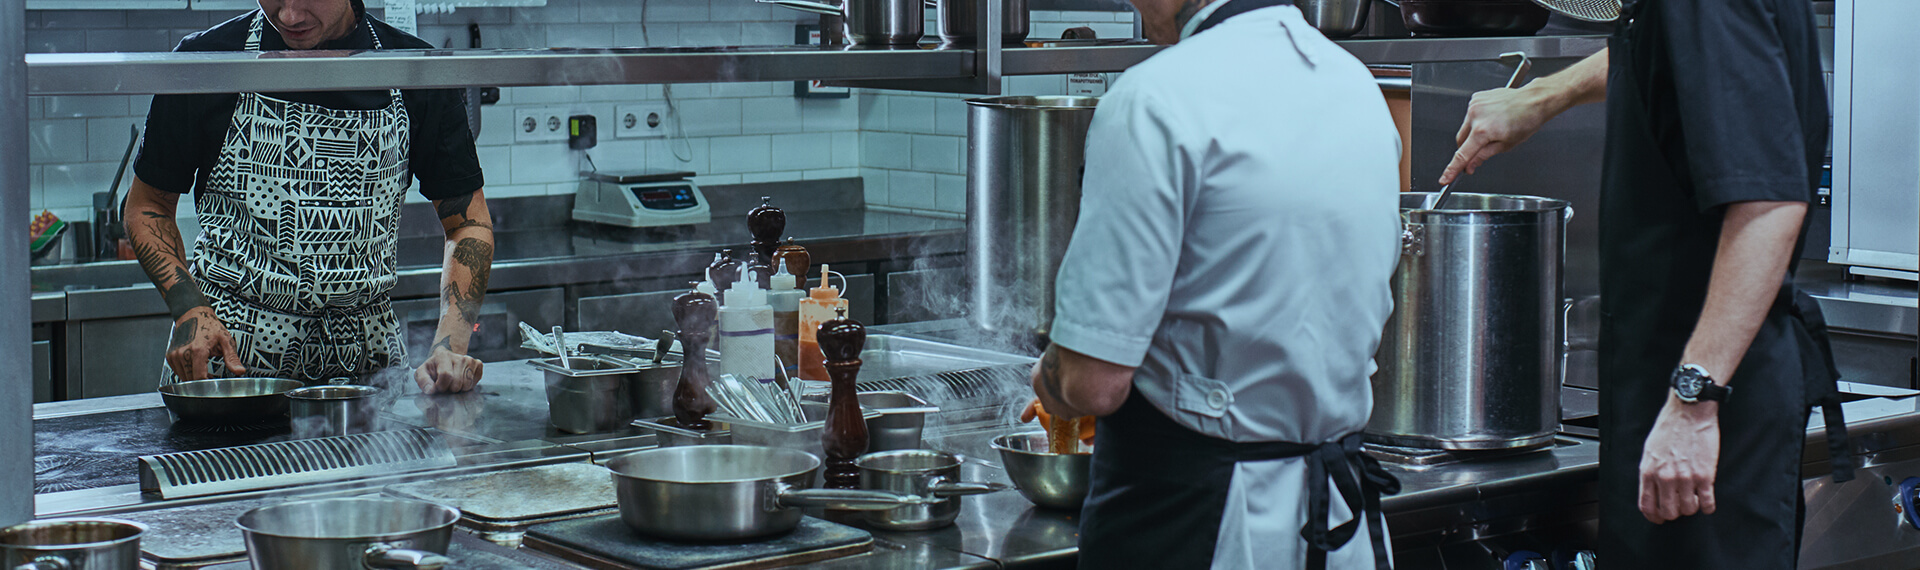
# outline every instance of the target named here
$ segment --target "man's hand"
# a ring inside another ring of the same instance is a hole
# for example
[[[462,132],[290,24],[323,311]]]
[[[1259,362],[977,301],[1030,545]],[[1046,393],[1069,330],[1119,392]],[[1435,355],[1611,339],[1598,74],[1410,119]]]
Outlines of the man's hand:
[[[1020,417],[1023,423],[1038,420],[1041,426],[1051,429],[1052,421],[1052,415],[1047,412],[1039,400],[1035,399],[1024,409]],[[1080,433],[1076,434],[1081,441],[1087,444],[1092,445],[1096,432],[1096,424],[1090,421],[1081,423]]]
[[[1639,509],[1648,521],[1658,524],[1695,514],[1712,514],[1715,510],[1714,484],[1720,445],[1720,432],[1717,414],[1718,402],[1705,401],[1687,405],[1670,394],[1667,404],[1662,408],[1647,439],[1640,464],[1640,486]]]
[[[1513,148],[1531,137],[1556,113],[1545,103],[1537,90],[1500,88],[1476,93],[1472,96],[1465,119],[1456,137],[1456,143],[1459,147],[1440,177],[1440,184],[1452,183],[1461,173],[1471,174],[1490,157]]]
[[[455,353],[443,342],[435,346],[431,355],[415,372],[415,380],[423,393],[457,393],[472,390],[482,378],[483,363],[477,359],[467,355]]]
[[[230,374],[244,374],[246,369],[237,353],[236,344],[231,335],[210,308],[202,306],[188,311],[175,323],[166,357],[168,365],[180,381],[194,381],[208,378],[208,360],[216,356],[221,357]]]

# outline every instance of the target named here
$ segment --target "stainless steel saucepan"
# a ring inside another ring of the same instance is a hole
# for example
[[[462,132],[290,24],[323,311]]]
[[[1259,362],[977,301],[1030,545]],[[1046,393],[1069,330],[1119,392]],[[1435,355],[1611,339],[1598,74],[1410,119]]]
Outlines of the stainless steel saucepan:
[[[54,519],[28,522],[0,529],[0,567],[15,570],[136,570],[140,560],[140,539],[147,527],[138,523],[112,519]]]
[[[961,481],[961,457],[947,452],[924,449],[907,449],[866,454],[856,460],[862,488],[932,498],[936,500],[864,513],[865,522],[873,527],[891,530],[924,530],[943,527],[952,524],[961,510],[960,496],[1004,491],[1008,486],[998,483]]]
[[[798,526],[802,515],[798,507],[816,506],[837,509],[860,510],[889,509],[928,501],[922,498],[875,491],[809,489],[821,463],[819,457],[793,449],[735,445],[703,445],[642,450],[606,462],[614,478],[621,520],[633,530],[652,537],[686,541],[717,541],[753,538],[786,533]]]
[[[923,0],[843,0],[844,4],[795,0],[754,0],[762,3],[766,3],[804,12],[844,17],[846,35],[854,44],[873,45],[909,45],[918,43],[924,34],[924,17]]]
[[[243,533],[252,566],[255,570],[329,570],[396,569],[437,570],[451,564],[446,555],[455,523],[462,516],[458,509],[424,501],[383,498],[335,498],[289,502],[253,509],[241,515],[236,522]]]
[[[379,405],[378,395],[383,392],[379,387],[345,384],[345,379],[335,379],[332,384],[294,389],[286,393],[297,438],[337,436],[375,431]]]

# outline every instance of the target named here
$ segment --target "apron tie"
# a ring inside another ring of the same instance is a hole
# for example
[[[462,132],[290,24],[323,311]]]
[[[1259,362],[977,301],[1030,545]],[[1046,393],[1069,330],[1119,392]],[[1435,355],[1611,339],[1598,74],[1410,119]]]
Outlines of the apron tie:
[[[1310,545],[1307,566],[1309,570],[1324,570],[1327,553],[1341,548],[1356,535],[1363,515],[1368,522],[1375,565],[1378,570],[1387,570],[1391,568],[1386,551],[1380,494],[1398,494],[1401,484],[1373,458],[1361,449],[1362,437],[1360,433],[1351,433],[1339,439],[1314,446],[1308,455],[1309,481],[1308,521],[1299,533]],[[1345,523],[1329,529],[1330,501],[1327,490],[1329,479],[1342,496],[1353,518]]]

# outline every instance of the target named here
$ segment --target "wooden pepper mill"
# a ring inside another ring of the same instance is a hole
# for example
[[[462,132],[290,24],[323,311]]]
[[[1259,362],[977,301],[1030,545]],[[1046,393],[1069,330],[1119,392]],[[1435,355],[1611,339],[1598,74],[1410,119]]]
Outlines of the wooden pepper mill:
[[[786,226],[786,217],[783,210],[770,205],[770,197],[763,197],[761,205],[749,211],[747,215],[747,225],[752,238],[751,245],[759,255],[759,259],[765,261],[774,260],[779,238]]]
[[[809,274],[811,262],[810,252],[804,247],[797,245],[792,237],[788,237],[776,250],[772,259],[777,262],[786,264],[788,273],[799,277],[803,283]]]
[[[712,337],[717,317],[717,308],[714,296],[694,290],[675,296],[672,311],[679,329],[677,336],[683,346],[683,359],[679,379],[673,395],[673,411],[679,427],[694,430],[708,430],[712,425],[704,418],[718,407],[706,391],[710,380],[706,351]]]
[[[866,333],[864,325],[846,317],[844,308],[837,310],[837,318],[822,323],[817,335],[819,346],[825,357],[825,367],[832,383],[823,433],[825,488],[859,489],[859,471],[853,462],[869,448],[869,437],[866,424],[861,412],[856,389],[857,376],[863,363],[859,357],[864,347]]]

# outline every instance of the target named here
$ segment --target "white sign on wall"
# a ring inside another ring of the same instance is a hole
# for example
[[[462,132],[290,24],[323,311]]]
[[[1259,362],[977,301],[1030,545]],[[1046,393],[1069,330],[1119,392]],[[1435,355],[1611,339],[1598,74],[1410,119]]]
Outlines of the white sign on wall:
[[[1067,94],[1073,96],[1103,96],[1107,90],[1108,82],[1106,73],[1075,73],[1067,75]]]

